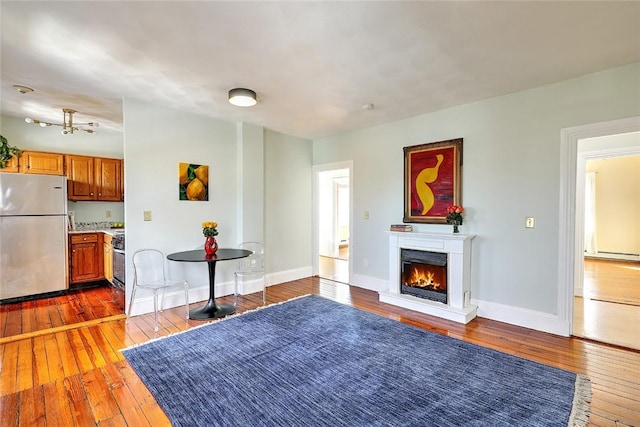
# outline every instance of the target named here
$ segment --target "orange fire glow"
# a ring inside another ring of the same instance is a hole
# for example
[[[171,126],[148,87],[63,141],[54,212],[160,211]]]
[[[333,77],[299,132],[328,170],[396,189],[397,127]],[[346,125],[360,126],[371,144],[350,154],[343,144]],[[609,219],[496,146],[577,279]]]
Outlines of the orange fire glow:
[[[443,277],[445,272],[441,271],[434,271],[429,269],[434,266],[418,265],[411,265],[411,270],[405,279],[405,285],[414,287],[427,288],[438,291],[446,291],[446,277]]]

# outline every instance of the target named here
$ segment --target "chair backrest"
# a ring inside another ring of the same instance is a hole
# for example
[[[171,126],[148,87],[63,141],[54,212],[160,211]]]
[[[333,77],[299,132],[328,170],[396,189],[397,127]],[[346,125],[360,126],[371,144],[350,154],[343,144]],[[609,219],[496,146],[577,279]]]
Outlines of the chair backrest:
[[[252,254],[248,257],[239,259],[239,271],[246,272],[259,272],[264,270],[264,249],[262,244],[258,242],[248,241],[250,242],[243,242],[237,247],[240,249],[244,249],[252,251]]]
[[[142,286],[156,283],[165,281],[165,256],[161,251],[154,249],[140,249],[135,252],[133,256],[134,276],[134,283]]]

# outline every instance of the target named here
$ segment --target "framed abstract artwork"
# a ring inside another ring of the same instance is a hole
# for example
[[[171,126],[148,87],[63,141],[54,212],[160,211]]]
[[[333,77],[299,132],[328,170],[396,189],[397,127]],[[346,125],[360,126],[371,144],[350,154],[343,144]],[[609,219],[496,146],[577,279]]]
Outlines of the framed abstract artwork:
[[[441,141],[403,148],[404,152],[404,222],[440,224],[438,223],[446,223],[447,207],[453,205],[462,205],[461,194],[462,150],[463,138],[444,141]]]

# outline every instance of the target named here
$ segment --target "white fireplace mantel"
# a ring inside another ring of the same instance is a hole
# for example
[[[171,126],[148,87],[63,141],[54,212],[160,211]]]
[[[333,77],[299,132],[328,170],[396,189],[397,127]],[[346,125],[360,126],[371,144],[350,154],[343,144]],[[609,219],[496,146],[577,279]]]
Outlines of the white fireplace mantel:
[[[462,323],[467,323],[476,316],[477,306],[470,304],[470,288],[471,242],[475,235],[411,232],[389,232],[389,284],[388,291],[379,293],[379,301]],[[447,269],[448,282],[447,284],[448,300],[446,304],[400,293],[400,277],[401,273],[400,258],[400,252],[402,248],[444,253],[448,254]]]

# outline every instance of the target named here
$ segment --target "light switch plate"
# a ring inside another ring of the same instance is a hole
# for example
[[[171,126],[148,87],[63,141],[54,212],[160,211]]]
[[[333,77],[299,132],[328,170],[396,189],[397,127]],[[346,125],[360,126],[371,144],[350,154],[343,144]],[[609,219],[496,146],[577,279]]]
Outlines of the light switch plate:
[[[151,221],[152,219],[152,212],[150,211],[143,211],[144,221]]]

